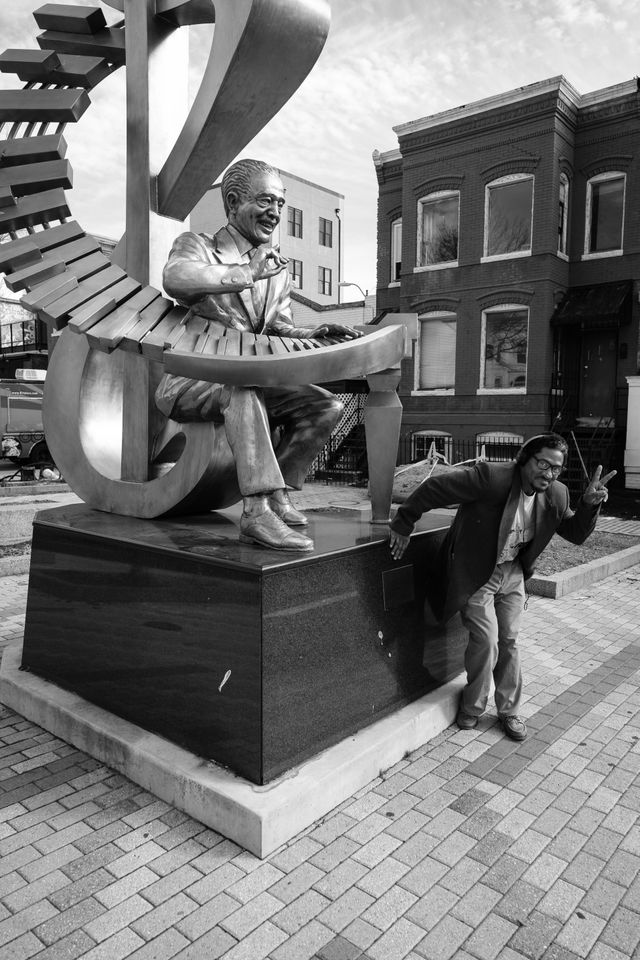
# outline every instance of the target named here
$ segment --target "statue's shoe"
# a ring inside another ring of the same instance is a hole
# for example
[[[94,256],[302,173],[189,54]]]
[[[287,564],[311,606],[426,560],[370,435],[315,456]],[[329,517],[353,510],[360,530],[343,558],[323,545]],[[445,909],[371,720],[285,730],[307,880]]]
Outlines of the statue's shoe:
[[[310,552],[315,546],[311,539],[299,533],[289,529],[285,522],[271,510],[267,510],[257,516],[242,514],[240,522],[240,542],[253,543],[272,549],[296,552]]]
[[[290,501],[284,503],[280,502],[271,496],[269,499],[269,505],[271,509],[282,521],[289,526],[300,526],[307,525],[308,521],[307,517],[302,513],[296,509]]]

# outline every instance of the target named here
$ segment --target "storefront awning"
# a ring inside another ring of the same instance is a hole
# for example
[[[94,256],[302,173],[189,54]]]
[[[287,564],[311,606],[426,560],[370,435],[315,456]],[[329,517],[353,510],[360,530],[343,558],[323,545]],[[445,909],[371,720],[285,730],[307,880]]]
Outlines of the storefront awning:
[[[585,330],[616,328],[629,322],[631,314],[632,281],[627,280],[619,282],[570,288],[552,315],[551,324],[555,326],[573,325]]]

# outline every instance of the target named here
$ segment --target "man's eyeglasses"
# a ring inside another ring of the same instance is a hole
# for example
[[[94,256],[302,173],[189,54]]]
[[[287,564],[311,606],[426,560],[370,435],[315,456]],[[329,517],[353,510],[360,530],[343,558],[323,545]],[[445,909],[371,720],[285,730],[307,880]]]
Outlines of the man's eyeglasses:
[[[550,471],[553,477],[556,478],[561,474],[563,470],[562,466],[553,465],[546,460],[542,459],[534,458],[538,469],[545,473]]]

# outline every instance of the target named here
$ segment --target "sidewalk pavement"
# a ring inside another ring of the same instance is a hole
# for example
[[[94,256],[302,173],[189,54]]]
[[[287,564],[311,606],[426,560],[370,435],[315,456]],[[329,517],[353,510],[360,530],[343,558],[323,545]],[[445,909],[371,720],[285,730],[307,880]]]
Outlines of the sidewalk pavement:
[[[506,739],[497,727],[493,705],[476,730],[462,732],[453,726],[396,765],[263,862],[8,709],[0,708],[0,956],[5,960],[125,960],[218,960],[404,960],[576,960],[639,960],[640,949],[640,566],[559,600],[531,597],[521,645],[529,738],[520,745]],[[0,580],[0,645],[19,640],[23,628],[27,575]],[[341,507],[348,498],[364,502],[364,492],[327,489],[322,502]]]

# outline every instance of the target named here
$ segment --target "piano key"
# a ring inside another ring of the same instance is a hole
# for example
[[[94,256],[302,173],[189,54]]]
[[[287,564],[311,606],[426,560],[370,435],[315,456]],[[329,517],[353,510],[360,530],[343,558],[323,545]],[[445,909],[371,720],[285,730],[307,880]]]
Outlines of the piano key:
[[[108,28],[91,35],[82,35],[65,32],[48,30],[37,36],[36,40],[41,48],[54,50],[59,53],[80,56],[90,56],[103,58],[116,66],[123,66],[125,62],[125,37],[124,30],[117,28]]]
[[[15,196],[22,196],[39,192],[57,187],[69,190],[73,184],[73,178],[71,166],[67,160],[50,161],[33,163],[24,163],[15,166],[5,167],[0,166],[0,187],[9,187]]]
[[[46,3],[36,10],[33,15],[39,28],[45,30],[54,30],[67,31],[71,33],[88,34],[94,34],[106,27],[106,20],[102,11],[99,7],[90,7],[83,5],[76,5],[52,3]]]
[[[229,342],[226,335],[226,330],[225,335],[220,337],[217,343],[217,347],[216,354],[220,356],[226,355],[229,346]]]
[[[14,165],[33,162],[42,162],[62,159],[66,156],[67,144],[63,136],[60,133],[29,137],[23,137],[6,140],[0,143],[0,169]]]
[[[302,351],[306,349],[305,343],[302,339],[298,338],[288,338],[290,344],[293,350],[298,351]]]
[[[119,267],[113,265],[80,281],[76,289],[49,304],[41,310],[41,317],[47,322],[55,323],[58,327],[66,322],[67,318],[72,311],[86,303],[93,297],[120,282],[127,276]]]
[[[0,210],[0,232],[6,232],[36,225],[46,221],[62,219],[68,216],[70,212],[62,189],[58,188],[21,198],[15,205]]]
[[[36,263],[42,259],[42,253],[38,246],[28,238],[22,238],[18,240],[0,243],[0,271],[11,272],[29,264]]]
[[[156,290],[156,298],[145,308],[140,311],[140,318],[132,329],[126,333],[118,345],[120,349],[130,352],[140,353],[140,344],[143,338],[157,327],[162,320],[174,307],[174,303],[161,295]]]
[[[255,351],[257,356],[266,356],[271,354],[271,349],[268,336],[260,334],[256,337],[255,344]]]
[[[27,309],[37,312],[46,307],[50,303],[79,286],[78,281],[76,277],[66,272],[34,287],[28,294],[22,297],[20,301],[21,305]]]
[[[22,80],[38,80],[43,72],[47,73],[61,64],[55,51],[30,49],[17,49],[9,48],[0,55],[0,72],[7,73],[16,73]]]
[[[227,345],[226,352],[237,356],[241,356],[241,331],[230,327],[226,332]]]
[[[43,259],[43,251],[54,250],[59,250],[75,241],[76,236],[79,240],[89,240],[74,220],[58,226],[36,232],[26,237],[0,244],[0,269],[9,272],[39,261]],[[93,245],[92,250],[99,249],[97,243],[91,239]]]
[[[208,326],[207,326],[198,337],[193,349],[194,353],[198,353],[202,354],[211,352],[207,348],[208,341],[212,338]]]
[[[71,313],[67,326],[75,333],[86,333],[91,327],[95,325],[104,317],[110,314],[116,307],[115,299],[108,293],[101,293],[89,303],[84,305]]]
[[[62,54],[59,56],[60,67],[52,70],[46,80],[63,86],[80,87],[86,89],[93,89],[112,72],[107,59],[97,56]]]
[[[0,91],[0,121],[20,123],[25,122],[59,123],[76,122],[84,113],[91,103],[85,89],[71,89],[38,89],[8,90]]]
[[[39,263],[30,265],[20,270],[15,271],[11,274],[6,276],[5,281],[7,287],[14,292],[24,289],[31,289],[35,286],[54,276],[56,276],[66,271],[66,265],[64,261],[54,260],[50,258],[42,258]]]
[[[195,354],[199,352],[195,349],[198,341],[202,335],[206,333],[208,324],[206,319],[198,317],[190,320],[187,325],[181,325],[181,335],[177,340],[176,344],[180,350]],[[171,345],[166,349],[173,349]]]
[[[256,340],[255,334],[248,332],[241,334],[241,354],[244,356],[250,356],[256,354],[255,344]]]
[[[57,263],[70,264],[79,259],[93,253],[101,251],[98,244],[91,236],[86,236],[56,248],[47,252],[41,256],[42,260],[52,264]]]
[[[157,325],[140,342],[140,349],[143,356],[150,360],[162,361],[165,348],[169,346],[168,335],[176,328],[184,329],[182,322],[186,312],[185,307],[173,306]]]
[[[130,306],[130,300],[117,307],[114,300],[114,308],[84,333],[88,342],[92,349],[96,349],[109,354],[115,349],[127,330],[132,328],[139,318],[139,310]]]
[[[114,307],[113,311],[92,328],[88,337],[91,346],[104,352],[110,352],[117,347],[127,332],[133,328],[140,318],[140,312],[159,296],[159,292],[151,286],[146,286],[118,306]]]
[[[283,342],[282,338],[275,336],[269,336],[269,343],[271,348],[271,352],[276,355],[285,355],[289,353],[289,352]]]

